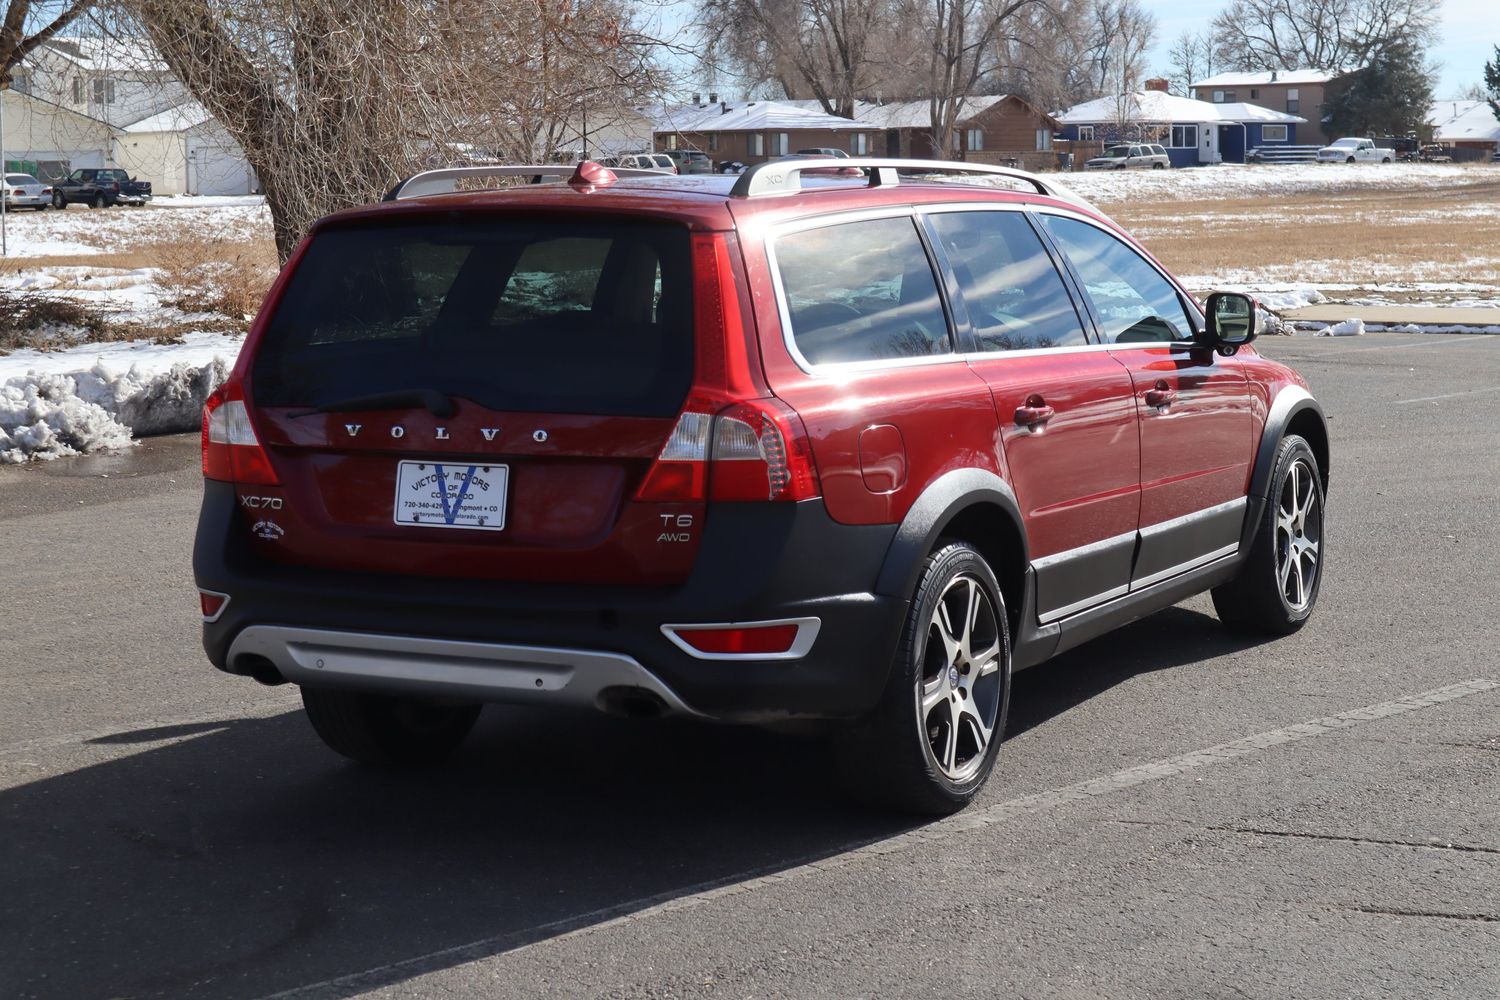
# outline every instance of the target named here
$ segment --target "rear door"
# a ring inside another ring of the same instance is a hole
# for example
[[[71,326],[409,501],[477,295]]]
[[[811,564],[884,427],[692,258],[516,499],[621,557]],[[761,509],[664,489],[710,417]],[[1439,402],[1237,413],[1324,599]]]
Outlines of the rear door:
[[[682,226],[626,221],[572,221],[528,216],[467,216],[461,213],[325,229],[312,238],[257,346],[247,391],[282,488],[252,491],[242,504],[278,514],[255,542],[269,559],[343,569],[536,581],[667,583],[683,579],[691,567],[698,532],[674,532],[701,515],[701,506],[636,502],[634,494],[675,425],[694,373],[690,233]],[[664,512],[674,517],[671,544],[658,544]]]
[[[1239,363],[1192,344],[1199,320],[1181,292],[1153,263],[1113,233],[1080,217],[1042,212],[1040,219],[1071,265],[1085,293],[1098,332],[1113,357],[1130,372],[1140,421],[1140,548],[1131,585],[1145,586],[1236,551],[1244,518],[1252,452],[1253,417],[1248,382]]]
[[[1023,514],[1037,585],[1037,612],[1045,624],[1128,591],[1139,511],[1140,452],[1131,377],[1104,347],[1092,344],[1059,268],[1021,206],[1007,209],[934,210],[927,219],[948,263],[963,317],[970,366],[988,384],[999,424],[999,446]]]

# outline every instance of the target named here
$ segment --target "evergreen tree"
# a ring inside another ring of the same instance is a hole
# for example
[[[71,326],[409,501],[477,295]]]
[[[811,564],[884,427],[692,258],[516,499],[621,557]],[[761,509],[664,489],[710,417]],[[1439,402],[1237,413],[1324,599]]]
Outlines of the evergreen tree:
[[[1495,59],[1485,62],[1484,73],[1485,85],[1489,93],[1492,112],[1500,119],[1500,45],[1496,45],[1495,50]]]
[[[1424,123],[1433,102],[1433,75],[1425,64],[1424,50],[1410,39],[1398,37],[1385,41],[1373,52],[1367,65],[1349,76],[1344,86],[1330,97],[1326,106],[1330,130],[1335,135],[1402,135],[1417,131]]]

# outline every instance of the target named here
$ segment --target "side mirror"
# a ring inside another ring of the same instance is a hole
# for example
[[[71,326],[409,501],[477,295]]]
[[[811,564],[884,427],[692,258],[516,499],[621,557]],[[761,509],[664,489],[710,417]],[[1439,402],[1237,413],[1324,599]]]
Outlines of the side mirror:
[[[1256,301],[1249,296],[1240,293],[1216,292],[1209,296],[1206,303],[1207,325],[1204,338],[1209,346],[1227,355],[1232,355],[1240,347],[1253,341],[1258,334],[1259,309]]]

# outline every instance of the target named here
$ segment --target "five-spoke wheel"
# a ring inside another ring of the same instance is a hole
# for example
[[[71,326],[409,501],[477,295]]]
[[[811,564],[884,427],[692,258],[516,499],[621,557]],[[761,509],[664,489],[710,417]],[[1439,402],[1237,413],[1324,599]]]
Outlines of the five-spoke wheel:
[[[993,737],[1001,700],[1000,664],[1003,653],[999,618],[982,582],[969,572],[953,577],[939,598],[929,624],[921,678],[917,687],[920,715],[934,763],[950,780],[961,781],[972,775],[984,758]]]

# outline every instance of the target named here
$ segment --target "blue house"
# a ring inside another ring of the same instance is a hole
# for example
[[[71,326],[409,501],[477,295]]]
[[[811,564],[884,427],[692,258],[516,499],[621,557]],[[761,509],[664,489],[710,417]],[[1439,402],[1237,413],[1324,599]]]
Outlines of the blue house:
[[[1155,88],[1146,91],[1101,98],[1077,105],[1055,116],[1062,125],[1061,138],[1083,142],[1101,142],[1106,146],[1119,142],[1155,142],[1166,147],[1173,166],[1246,162],[1248,152],[1256,148],[1296,145],[1296,127],[1307,122],[1304,118],[1245,103],[1213,103],[1177,96]]]

